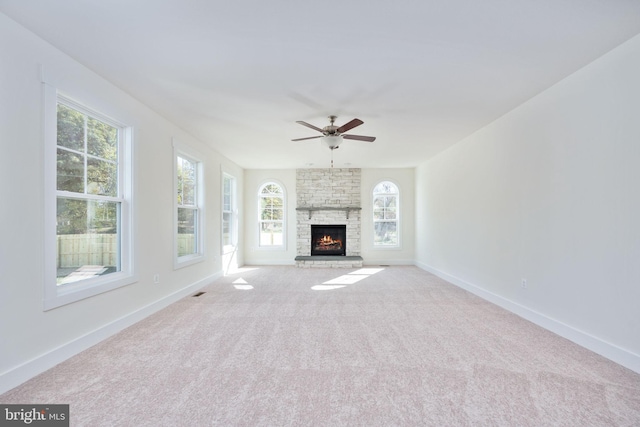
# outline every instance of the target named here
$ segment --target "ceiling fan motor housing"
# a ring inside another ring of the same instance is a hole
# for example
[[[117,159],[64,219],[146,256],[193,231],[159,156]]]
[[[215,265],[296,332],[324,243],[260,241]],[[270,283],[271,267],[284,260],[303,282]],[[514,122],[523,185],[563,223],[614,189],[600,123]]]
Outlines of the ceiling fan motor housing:
[[[338,127],[333,125],[331,125],[323,128],[323,133],[326,135],[332,135],[337,134],[336,130],[337,132]]]

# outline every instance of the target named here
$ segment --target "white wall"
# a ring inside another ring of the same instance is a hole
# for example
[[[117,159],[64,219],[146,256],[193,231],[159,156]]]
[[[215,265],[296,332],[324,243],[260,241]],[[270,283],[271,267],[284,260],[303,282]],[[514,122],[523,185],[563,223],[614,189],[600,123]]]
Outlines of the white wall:
[[[1,211],[0,234],[0,392],[11,387],[168,303],[206,284],[221,273],[220,178],[222,169],[235,172],[242,190],[242,170],[117,88],[24,29],[0,13],[0,139],[1,143],[0,188]],[[138,281],[122,288],[48,311],[43,311],[43,241],[44,201],[41,64],[59,88],[80,102],[132,126],[134,131],[135,159],[134,167],[135,187],[135,265]],[[205,232],[206,260],[178,270],[173,270],[173,137],[203,154],[206,185]],[[153,284],[153,274],[160,274],[160,284]]]
[[[419,265],[501,304],[635,370],[640,371],[640,108],[640,37],[636,37],[419,167],[416,172],[417,216],[417,235],[416,258]],[[523,278],[527,279],[527,289],[520,286]]]

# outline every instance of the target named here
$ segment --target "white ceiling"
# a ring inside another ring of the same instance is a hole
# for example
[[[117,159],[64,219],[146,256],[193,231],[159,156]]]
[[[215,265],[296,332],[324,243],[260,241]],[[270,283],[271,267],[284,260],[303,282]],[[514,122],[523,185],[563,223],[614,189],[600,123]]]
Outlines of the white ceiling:
[[[265,0],[0,0],[1,11],[245,168],[329,167],[330,152],[318,139],[296,143],[289,140],[318,134],[294,122],[299,119],[321,127],[328,125],[327,115],[336,114],[338,126],[356,117],[366,122],[348,133],[377,136],[375,143],[345,141],[334,154],[335,166],[368,167],[413,167],[472,133],[640,32],[640,1],[634,0],[373,0],[307,1]]]

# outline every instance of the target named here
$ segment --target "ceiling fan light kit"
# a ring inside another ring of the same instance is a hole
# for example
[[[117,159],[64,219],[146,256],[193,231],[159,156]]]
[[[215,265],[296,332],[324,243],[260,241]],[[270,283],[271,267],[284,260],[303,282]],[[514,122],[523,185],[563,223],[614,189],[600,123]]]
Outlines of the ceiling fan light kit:
[[[349,139],[367,142],[373,142],[377,138],[368,136],[344,134],[348,131],[364,123],[362,120],[355,118],[343,125],[338,127],[334,124],[337,117],[336,115],[329,115],[330,125],[320,128],[318,127],[303,121],[297,121],[296,123],[300,124],[323,134],[319,136],[317,136],[293,139],[292,141],[298,142],[313,139],[322,138],[323,142],[332,150],[337,149],[344,139]]]
[[[327,135],[322,137],[322,139],[323,143],[329,147],[329,149],[334,150],[338,148],[339,148],[340,143],[343,141],[343,137],[340,135]]]

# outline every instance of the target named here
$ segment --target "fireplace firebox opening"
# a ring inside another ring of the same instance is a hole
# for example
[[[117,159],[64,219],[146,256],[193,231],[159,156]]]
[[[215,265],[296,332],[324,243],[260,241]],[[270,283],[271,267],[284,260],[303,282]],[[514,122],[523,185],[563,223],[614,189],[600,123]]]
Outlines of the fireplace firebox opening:
[[[346,255],[346,225],[311,225],[311,256],[323,255],[344,256]]]

